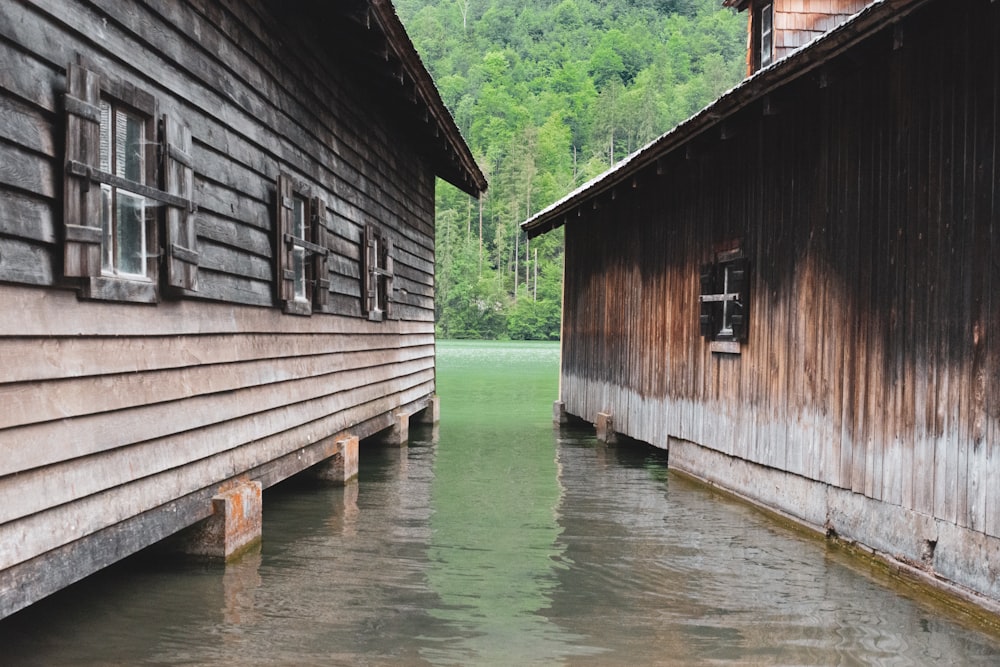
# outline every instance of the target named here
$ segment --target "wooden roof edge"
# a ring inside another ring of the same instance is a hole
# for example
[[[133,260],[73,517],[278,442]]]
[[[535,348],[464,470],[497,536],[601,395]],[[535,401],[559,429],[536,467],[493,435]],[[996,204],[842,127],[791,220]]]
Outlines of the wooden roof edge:
[[[444,104],[437,87],[422,61],[398,16],[390,0],[369,0],[373,17],[408,75],[414,82],[415,87],[437,127],[446,140],[461,167],[461,174],[438,174],[460,189],[473,196],[479,196],[487,190],[488,182],[461,133],[451,113]]]
[[[571,211],[612,189],[673,151],[684,148],[696,138],[756,101],[816,69],[865,39],[897,23],[920,7],[935,0],[876,0],[874,2],[837,27],[746,79],[690,118],[625,158],[620,162],[521,223],[521,228],[532,238],[563,225]]]

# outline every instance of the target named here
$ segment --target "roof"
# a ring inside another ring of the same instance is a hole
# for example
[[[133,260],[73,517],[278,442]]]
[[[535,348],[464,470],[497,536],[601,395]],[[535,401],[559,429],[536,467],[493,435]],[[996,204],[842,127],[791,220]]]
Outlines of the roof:
[[[406,130],[415,141],[417,147],[430,161],[436,175],[475,197],[487,190],[488,184],[451,114],[444,104],[433,80],[414,47],[390,0],[270,0],[276,5],[294,7],[317,26],[322,26],[327,47],[348,62],[366,84],[366,91],[381,101],[383,106]]]
[[[930,0],[878,0],[832,30],[822,35],[788,56],[757,72],[693,116],[630,155],[609,170],[591,180],[522,223],[522,227],[532,238],[567,223],[570,214],[576,212],[584,204],[624,183],[665,155],[685,147],[693,140],[753,103],[824,64],[873,34],[896,23]]]

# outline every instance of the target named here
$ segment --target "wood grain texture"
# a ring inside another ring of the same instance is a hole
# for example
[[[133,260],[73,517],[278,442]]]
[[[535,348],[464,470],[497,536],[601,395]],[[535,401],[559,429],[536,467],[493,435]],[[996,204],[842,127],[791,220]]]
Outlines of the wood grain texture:
[[[395,413],[422,410],[434,394],[434,174],[430,157],[400,116],[339,53],[337,46],[294,11],[275,16],[273,3],[256,0],[144,0],[125,4],[112,0],[31,0],[4,5],[0,19],[0,253],[0,311],[18,314],[0,321],[0,543],[20,545],[3,551],[0,567],[0,616],[205,516],[204,502],[219,485],[233,478],[256,475],[266,487],[322,460],[325,440],[348,431],[363,438],[392,425]],[[192,201],[195,207],[158,207],[155,229],[163,241],[149,250],[163,278],[141,286],[153,304],[90,301],[88,297],[131,298],[129,282],[101,276],[99,255],[75,248],[65,257],[68,220],[99,230],[100,187],[84,178],[64,179],[64,157],[92,164],[96,142],[86,117],[65,113],[64,93],[94,104],[102,92],[155,109],[155,142],[173,144],[151,185]],[[276,180],[279,173],[289,173],[324,208],[314,240],[329,252],[314,268],[328,284],[312,318],[282,314],[276,292]],[[376,223],[390,241],[397,293],[390,320],[370,323],[361,310],[361,230]],[[69,63],[78,63],[93,76],[68,74]]]
[[[1000,79],[1000,8],[984,2],[957,13],[938,1],[906,20],[902,44],[891,29],[882,29],[817,71],[791,81],[771,94],[781,105],[748,104],[726,119],[725,139],[697,138],[698,150],[666,152],[634,177],[639,186],[622,196],[611,188],[594,188],[596,201],[582,200],[566,222],[566,273],[561,397],[568,412],[593,421],[598,413],[613,414],[616,430],[665,448],[672,439],[694,442],[726,455],[840,489],[977,534],[997,537],[997,435],[1000,424],[1000,356],[993,332],[1000,330],[996,291],[1000,265],[997,261]],[[749,339],[738,355],[713,354],[698,333],[699,268],[721,249],[737,243],[751,260]]]

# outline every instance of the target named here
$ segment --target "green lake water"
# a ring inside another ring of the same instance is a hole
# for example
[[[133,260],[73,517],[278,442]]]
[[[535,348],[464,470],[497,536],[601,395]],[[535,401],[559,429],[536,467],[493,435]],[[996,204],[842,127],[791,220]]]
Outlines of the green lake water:
[[[999,665],[999,638],[865,562],[667,470],[667,453],[638,445],[608,448],[598,444],[590,427],[553,428],[550,409],[557,394],[558,344],[439,342],[437,379],[443,414],[438,430],[412,429],[409,449],[362,446],[359,482],[341,490],[295,479],[265,492],[262,548],[227,566],[144,559],[129,560],[0,623],[0,665]]]

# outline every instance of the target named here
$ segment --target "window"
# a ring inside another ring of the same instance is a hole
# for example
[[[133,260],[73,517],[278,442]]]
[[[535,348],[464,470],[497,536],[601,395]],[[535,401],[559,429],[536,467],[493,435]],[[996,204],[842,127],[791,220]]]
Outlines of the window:
[[[326,206],[322,199],[309,197],[306,187],[298,185],[288,175],[280,175],[277,184],[278,212],[276,230],[278,293],[285,312],[300,315],[310,315],[314,310],[326,312],[329,301],[328,250],[326,246],[327,232],[325,222]]]
[[[754,70],[769,66],[773,61],[773,21],[774,15],[772,2],[764,2],[755,10],[754,21],[755,28],[754,33]]]
[[[71,63],[67,69],[67,91],[64,97],[66,121],[64,236],[64,276],[81,280],[81,297],[122,301],[156,302],[161,252],[159,230],[160,210],[168,209],[165,242],[168,258],[168,284],[181,290],[196,291],[198,258],[193,205],[193,172],[190,154],[190,129],[164,116],[161,126],[164,144],[157,142],[157,107],[155,98],[125,82],[102,76],[83,66]],[[158,189],[159,165],[163,164],[164,190]]]
[[[747,336],[749,309],[749,280],[748,263],[739,250],[718,253],[715,262],[703,265],[701,269],[700,320],[700,334],[711,342],[713,351],[728,352],[739,352],[739,343],[746,341]]]
[[[364,314],[372,321],[381,321],[389,318],[393,288],[393,244],[380,229],[370,224],[365,227],[363,255],[363,273],[365,282],[362,300]]]
[[[102,197],[101,221],[102,231],[102,274],[147,278],[147,216],[146,198],[129,190],[131,182],[140,186],[146,184],[147,159],[146,118],[107,100],[101,100],[100,147],[100,170],[118,177],[109,183],[101,183]]]

